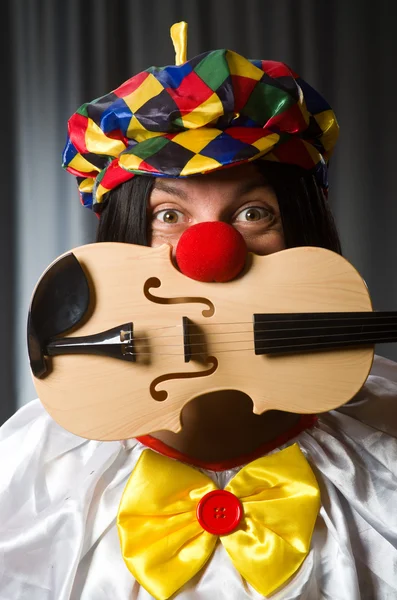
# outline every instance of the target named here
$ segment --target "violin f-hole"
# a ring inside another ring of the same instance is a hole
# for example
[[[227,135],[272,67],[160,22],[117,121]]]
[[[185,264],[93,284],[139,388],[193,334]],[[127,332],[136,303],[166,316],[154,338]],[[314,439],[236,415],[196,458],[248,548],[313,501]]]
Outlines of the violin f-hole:
[[[166,298],[152,294],[151,288],[161,288],[161,281],[156,277],[151,277],[145,281],[143,292],[146,298],[150,301],[159,304],[173,304],[196,303],[201,303],[208,307],[202,311],[202,317],[212,317],[215,313],[215,308],[213,303],[205,297],[182,297]]]
[[[168,392],[165,390],[156,390],[156,387],[160,384],[166,381],[174,379],[185,379],[190,378],[205,377],[212,374],[217,370],[218,365],[218,361],[214,356],[208,357],[208,362],[212,366],[208,369],[203,371],[191,373],[173,373],[160,376],[153,380],[150,386],[150,393],[153,399],[157,401],[161,402],[165,401],[168,397]]]

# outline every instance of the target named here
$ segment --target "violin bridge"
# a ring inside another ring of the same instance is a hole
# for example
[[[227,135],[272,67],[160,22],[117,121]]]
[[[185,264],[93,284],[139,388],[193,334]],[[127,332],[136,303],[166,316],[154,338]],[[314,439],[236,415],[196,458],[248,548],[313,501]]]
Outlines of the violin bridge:
[[[191,358],[191,348],[190,335],[189,326],[191,323],[188,317],[184,316],[182,318],[183,334],[184,356],[184,361],[185,363],[190,362]]]

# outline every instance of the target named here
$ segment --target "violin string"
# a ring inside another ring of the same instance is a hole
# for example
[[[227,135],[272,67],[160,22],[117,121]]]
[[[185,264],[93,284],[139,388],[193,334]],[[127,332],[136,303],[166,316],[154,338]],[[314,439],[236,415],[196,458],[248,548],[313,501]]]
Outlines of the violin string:
[[[211,353],[217,353],[241,351],[263,350],[275,351],[288,350],[296,352],[309,346],[312,348],[314,347],[329,346],[330,341],[318,342],[308,342],[295,345],[287,344],[281,345],[275,344],[268,346],[269,342],[285,340],[289,340],[289,338],[278,338],[275,340],[261,340],[262,344],[258,343],[255,347],[218,350],[211,348]],[[184,356],[184,353],[175,353],[159,352],[153,351],[160,348],[180,347],[180,343],[175,345],[159,346],[152,348],[152,352],[139,351],[134,354],[139,355]],[[375,344],[372,338],[357,340],[357,345],[370,344]],[[215,342],[215,344],[240,343],[249,343],[253,340],[239,340],[241,341]],[[337,340],[332,342],[332,346],[344,346],[348,340]],[[297,338],[293,340],[308,340],[313,337],[318,336],[304,336]],[[199,356],[207,353],[203,351],[201,352],[193,352],[189,354],[192,356]],[[378,335],[391,333],[388,331],[381,331]],[[202,344],[190,344],[189,347],[203,345]],[[150,347],[149,345],[143,345],[144,349]],[[381,338],[381,341],[387,341],[387,338]],[[397,333],[394,329],[392,333]]]
[[[132,353],[137,356],[171,356],[184,357],[184,353],[182,352],[167,353],[159,352],[138,352]],[[254,351],[254,347],[250,347],[248,348],[242,348],[216,351],[216,354],[229,352]],[[198,356],[210,356],[206,353],[202,352],[197,352],[189,354],[191,357]]]
[[[284,324],[289,323],[289,324],[302,323],[307,324],[311,321],[328,321],[333,319],[327,316],[326,318],[302,319],[289,320],[281,319],[264,322],[260,322],[256,323],[256,333],[264,331],[269,331],[273,332],[280,331],[306,330],[309,327],[288,327],[274,328],[269,330],[266,326],[270,324],[280,323]],[[250,333],[253,329],[254,325],[253,321],[244,321],[240,322],[232,322],[210,323],[199,324],[199,326],[204,325],[206,329],[209,326],[240,325],[250,324],[252,328],[244,330],[237,330],[230,332],[217,332],[217,335],[227,335],[233,333]],[[367,327],[378,327],[384,323],[372,322],[375,317],[342,317],[336,316],[335,320],[348,320],[361,319],[368,322],[358,325],[354,323],[340,326],[345,328],[362,326]],[[168,326],[157,328],[150,328],[146,331],[158,331],[164,329],[183,329],[183,325],[178,325]],[[392,319],[397,320],[397,311],[394,315],[390,315],[384,316],[380,314],[377,320],[384,319]],[[156,336],[155,340],[179,336],[180,332],[170,335],[166,335]],[[333,329],[339,325],[330,325],[316,326],[315,329]],[[191,332],[188,337],[205,335],[201,332],[195,333]],[[146,339],[151,340],[155,338],[149,336],[143,336],[138,339],[142,340]],[[372,315],[378,313],[369,313]],[[263,324],[262,328],[258,327]]]
[[[379,312],[373,311],[363,316],[361,313],[357,313],[356,317],[354,312],[348,313],[346,317],[341,315],[341,313],[326,313],[330,316],[315,316],[317,313],[312,313],[314,318],[300,318],[287,320],[284,318],[271,320],[271,321],[258,322],[257,325],[271,323],[308,323],[311,321],[329,321],[333,319],[338,320],[356,320],[360,319],[369,321],[368,325],[376,325],[376,323],[370,323],[374,320],[387,319],[392,319],[397,320],[397,311],[392,312],[392,314],[385,314],[380,311]],[[198,326],[204,325],[206,328],[210,326],[239,325],[254,325],[253,319],[249,321],[217,322],[213,322],[197,323]],[[183,328],[183,324],[175,325],[149,328],[146,331],[156,331],[164,329],[179,329]],[[349,327],[358,326],[353,324],[351,325],[344,325]],[[291,313],[280,313],[280,315],[288,315]],[[190,325],[196,325],[193,321]],[[317,314],[321,315],[324,313],[319,313]]]
[[[230,335],[250,333],[254,334],[272,334],[276,332],[305,331],[309,328],[303,328],[296,327],[292,328],[281,328],[266,330],[268,329],[258,329],[254,332],[254,328],[241,331],[236,330],[227,332],[227,331],[212,333],[211,336],[218,335]],[[143,337],[134,337],[134,341],[140,342],[148,340],[151,341],[156,341],[160,339],[167,339],[176,337],[180,338],[181,334],[174,334],[176,335],[165,336]],[[290,340],[305,339],[319,336],[319,333],[306,336],[282,337],[273,337],[268,339],[268,341],[282,340],[286,339]],[[329,333],[320,334],[329,337],[341,335],[352,335],[350,336],[365,335],[371,332],[365,331],[363,332]],[[376,330],[372,332],[377,334],[397,332],[397,330],[389,327],[384,330]],[[199,336],[205,339],[205,332],[199,332],[197,333],[189,333],[188,336],[190,338]],[[320,327],[315,327],[316,330],[333,330],[336,326],[322,326]],[[379,324],[369,323],[371,324],[365,324],[364,327],[380,327]],[[225,341],[214,342],[216,343],[233,343],[233,340],[227,340]],[[193,342],[188,345],[200,345],[204,342]],[[234,340],[234,342],[248,342],[252,340]],[[343,330],[349,327],[357,327],[357,325],[343,326]],[[167,344],[170,346],[175,346],[180,344]]]
[[[313,344],[304,344],[297,346],[292,346],[288,345],[276,347],[277,351],[285,350],[288,353],[298,353],[305,350],[305,348],[309,347],[309,351],[314,351],[313,346],[329,345],[329,342],[320,342]],[[185,353],[179,352],[172,353],[152,352],[135,352],[134,354],[138,357],[142,355],[157,356],[172,356],[183,357]],[[213,350],[212,353],[217,354],[223,353],[248,351],[252,352],[255,351],[255,347],[249,347],[247,348],[239,348],[224,350]],[[374,341],[370,339],[368,340],[362,340],[356,345],[374,345]],[[345,347],[347,348],[344,341],[333,342],[333,347],[329,349],[332,351],[335,345]],[[189,357],[201,356],[205,355],[208,356],[208,354],[203,352],[192,352]],[[267,348],[258,345],[256,349],[264,351],[263,354],[266,354]],[[274,350],[274,346],[267,349],[270,350]],[[386,341],[382,339],[379,343]],[[272,352],[268,352],[270,355]]]

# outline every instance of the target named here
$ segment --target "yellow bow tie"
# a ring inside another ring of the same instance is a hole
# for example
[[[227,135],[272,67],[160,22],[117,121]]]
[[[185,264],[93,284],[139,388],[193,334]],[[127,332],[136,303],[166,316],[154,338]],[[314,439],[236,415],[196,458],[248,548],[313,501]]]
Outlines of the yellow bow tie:
[[[194,468],[149,450],[142,453],[123,493],[117,520],[122,553],[127,566],[138,582],[157,600],[166,600],[196,574],[209,559],[218,540],[222,543],[236,569],[258,592],[265,596],[277,589],[295,573],[309,552],[311,538],[320,505],[320,493],[314,474],[298,446],[295,444],[285,449],[254,461],[244,467],[231,479],[224,491],[220,491],[210,478]]]

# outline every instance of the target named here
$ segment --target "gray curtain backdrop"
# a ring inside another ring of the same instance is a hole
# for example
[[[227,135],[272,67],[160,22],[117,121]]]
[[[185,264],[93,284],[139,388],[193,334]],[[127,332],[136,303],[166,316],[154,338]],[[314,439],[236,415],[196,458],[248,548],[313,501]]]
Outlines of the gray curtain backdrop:
[[[168,28],[176,21],[185,20],[189,22],[188,57],[215,48],[230,48],[250,58],[270,58],[288,63],[327,98],[337,115],[341,126],[341,138],[330,169],[330,201],[342,238],[344,253],[366,279],[376,310],[397,310],[397,245],[395,241],[397,210],[395,175],[395,146],[397,135],[395,70],[397,13],[395,0],[379,0],[375,3],[360,0],[173,0],[3,0],[0,27],[2,67],[0,168],[1,172],[0,266],[1,272],[0,319],[0,423],[19,407],[36,396],[31,380],[26,349],[26,317],[33,288],[44,269],[58,255],[74,246],[93,241],[97,222],[93,214],[79,205],[75,179],[60,168],[61,154],[66,137],[66,121],[80,104],[106,93],[137,72],[149,66],[174,63],[174,56]],[[378,346],[378,353],[397,360],[397,344]]]

